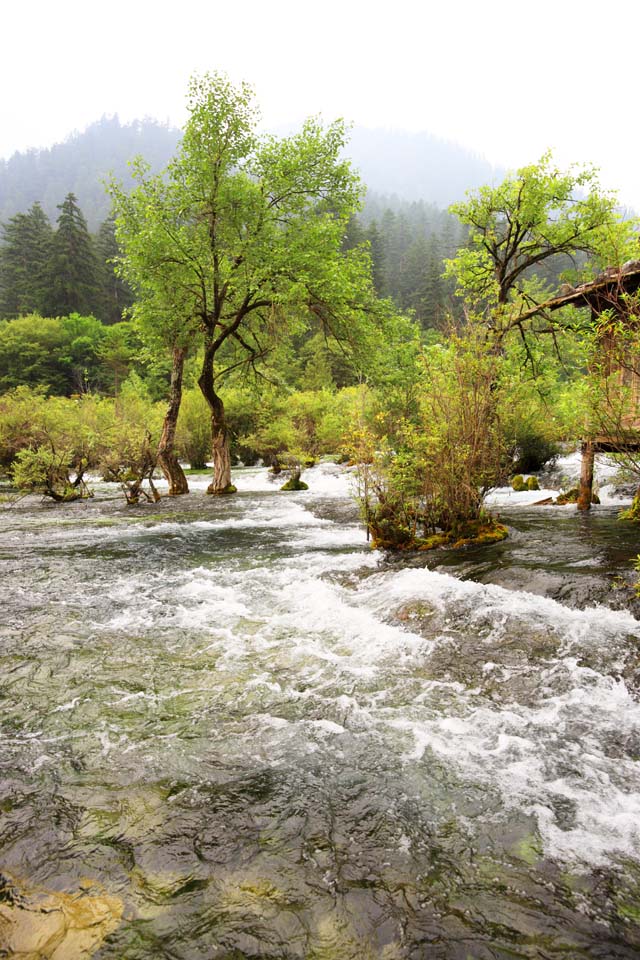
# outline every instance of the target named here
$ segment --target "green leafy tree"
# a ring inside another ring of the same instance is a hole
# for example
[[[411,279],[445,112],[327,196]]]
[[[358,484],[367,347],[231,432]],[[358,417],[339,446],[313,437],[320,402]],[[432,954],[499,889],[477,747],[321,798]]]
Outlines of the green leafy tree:
[[[102,438],[99,468],[104,480],[119,484],[129,505],[136,505],[142,498],[152,503],[161,499],[152,478],[157,464],[158,440],[163,416],[158,405],[152,403],[144,383],[134,371],[125,381],[114,404],[114,418],[109,430]]]
[[[190,334],[194,324],[202,336],[202,366],[198,383],[210,410],[214,476],[208,492],[217,494],[231,492],[230,449],[221,385],[230,371],[260,363],[277,341],[317,321],[336,338],[354,339],[374,306],[368,253],[361,247],[343,252],[341,243],[350,218],[360,205],[361,184],[341,154],[345,140],[344,124],[336,122],[325,129],[317,120],[307,121],[299,134],[284,138],[256,136],[257,115],[251,90],[246,84],[236,87],[219,74],[192,79],[189,90],[189,118],[176,160],[169,165],[166,178],[150,178],[143,164],[136,168],[138,187],[128,205],[117,187],[113,191],[117,209],[118,237],[124,249],[124,270],[135,255],[139,280],[146,251],[146,296],[161,316],[183,323]]]
[[[188,483],[175,450],[178,419],[182,398],[182,385],[186,359],[199,331],[199,321],[195,309],[193,286],[194,279],[184,261],[182,236],[184,228],[181,206],[181,191],[166,177],[150,176],[148,164],[139,158],[133,167],[138,186],[130,193],[113,181],[110,188],[117,214],[116,236],[123,252],[118,261],[118,272],[136,292],[130,314],[150,357],[161,362],[170,357],[170,373],[168,403],[159,444],[158,462],[169,484],[169,496],[188,493]]]
[[[453,205],[450,210],[469,228],[469,241],[446,266],[447,275],[456,280],[458,294],[462,296],[470,310],[483,315],[497,340],[521,324],[520,315],[546,298],[544,285],[531,283],[532,276],[553,258],[586,254],[593,269],[605,264],[619,265],[636,251],[637,241],[632,221],[623,221],[616,209],[615,196],[600,189],[595,169],[588,167],[575,167],[563,172],[553,165],[551,155],[546,153],[538,164],[527,166],[510,175],[497,187],[482,187],[471,194],[467,200]]]
[[[92,495],[85,480],[86,472],[99,463],[105,439],[108,435],[113,423],[113,404],[108,400],[87,396],[79,398],[47,397],[23,387],[0,398],[1,427],[0,432],[0,460],[12,460],[11,473],[15,485],[24,493],[40,493],[44,496],[60,502],[72,501]]]
[[[71,385],[68,368],[62,359],[68,342],[60,319],[41,318],[35,314],[0,323],[0,391],[4,392],[20,385],[41,385],[53,393],[62,394],[70,392]]]
[[[72,314],[66,317],[48,318],[37,315],[24,316],[0,323],[0,391],[6,391],[23,384],[42,387],[52,394],[65,395],[90,392],[109,383],[109,371],[106,366],[107,347],[104,342],[109,330],[118,328],[106,328],[96,318]]]
[[[137,353],[134,331],[130,322],[124,321],[105,328],[98,349],[98,355],[101,366],[101,379],[100,386],[102,390],[108,391],[117,397],[120,391],[121,386],[132,370]]]

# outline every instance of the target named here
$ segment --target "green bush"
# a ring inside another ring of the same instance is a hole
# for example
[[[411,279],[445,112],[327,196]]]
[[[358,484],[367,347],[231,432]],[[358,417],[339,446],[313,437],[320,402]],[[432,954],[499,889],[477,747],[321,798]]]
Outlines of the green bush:
[[[559,448],[557,443],[541,434],[530,431],[520,433],[516,440],[516,454],[514,464],[515,469],[523,473],[530,473],[539,471],[550,461],[555,460],[559,454]]]

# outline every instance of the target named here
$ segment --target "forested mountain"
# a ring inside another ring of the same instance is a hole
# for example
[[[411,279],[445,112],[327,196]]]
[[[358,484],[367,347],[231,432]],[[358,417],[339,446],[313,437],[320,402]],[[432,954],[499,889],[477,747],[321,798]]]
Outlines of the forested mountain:
[[[181,132],[150,119],[122,125],[117,117],[104,117],[80,133],[74,133],[64,142],[47,149],[15,153],[9,160],[0,160],[0,221],[5,222],[16,213],[24,213],[35,201],[39,202],[50,220],[55,221],[58,215],[57,207],[68,193],[74,194],[91,230],[95,231],[110,215],[110,202],[103,185],[103,180],[112,173],[121,181],[128,178],[127,164],[136,155],[143,155],[154,171],[160,170],[174,154]]]
[[[76,196],[92,232],[109,216],[109,202],[103,187],[103,179],[112,172],[118,179],[127,180],[127,164],[136,155],[143,155],[154,171],[161,169],[174,154],[181,135],[180,131],[149,119],[123,125],[117,117],[104,117],[80,133],[74,133],[64,142],[47,149],[15,153],[9,160],[0,160],[0,221],[4,222],[15,214],[24,212],[36,201],[40,202],[44,211],[53,222],[57,216],[57,206],[69,192]],[[400,201],[422,201],[444,207],[463,196],[465,191],[502,175],[485,160],[455,144],[444,142],[427,133],[413,134],[399,131],[371,130],[356,127],[352,132],[348,151],[371,193],[397,197]]]
[[[351,224],[346,245],[354,245],[364,240],[369,241],[373,267],[374,282],[379,295],[392,298],[401,310],[413,312],[423,328],[440,328],[447,312],[452,311],[453,285],[442,278],[444,258],[451,258],[466,241],[466,231],[455,217],[431,202],[402,200],[397,195],[387,196],[370,192],[367,196],[364,208],[357,221]]]
[[[104,118],[49,149],[15,154],[10,160],[0,162],[0,216],[5,244],[0,271],[0,316],[10,317],[34,309],[47,314],[65,312],[61,290],[55,304],[51,299],[51,284],[41,279],[58,270],[42,264],[54,253],[47,231],[58,221],[64,199],[71,194],[90,232],[96,234],[94,256],[99,267],[84,263],[84,275],[92,277],[74,309],[87,310],[112,322],[128,299],[121,289],[112,297],[88,288],[113,284],[113,271],[107,268],[105,280],[94,274],[105,270],[105,261],[116,253],[115,247],[100,249],[109,238],[110,203],[103,182],[111,173],[126,184],[130,159],[141,154],[155,171],[163,168],[176,151],[181,132],[151,120],[122,125],[117,117]],[[441,278],[443,258],[452,256],[465,238],[456,220],[445,211],[444,205],[463,195],[465,190],[495,177],[489,164],[460,147],[428,135],[355,128],[348,149],[369,188],[363,213],[350,227],[346,247],[368,239],[370,243],[378,294],[392,297],[402,310],[413,310],[424,327],[438,326],[449,303],[451,291]],[[37,234],[37,252],[25,253],[23,236]],[[40,296],[39,283],[48,296]],[[5,246],[13,243],[13,253]]]

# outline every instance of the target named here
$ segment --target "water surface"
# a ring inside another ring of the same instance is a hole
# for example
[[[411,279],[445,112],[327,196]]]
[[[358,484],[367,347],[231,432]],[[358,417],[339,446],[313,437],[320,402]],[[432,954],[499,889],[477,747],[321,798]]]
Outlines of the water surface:
[[[203,480],[189,497],[129,509],[105,486],[94,501],[50,507],[31,499],[4,511],[0,518],[0,559],[2,563],[0,798],[2,869],[25,886],[72,892],[90,881],[123,903],[123,918],[93,954],[101,960],[300,958],[311,960],[640,957],[640,712],[636,691],[640,625],[628,610],[607,607],[638,548],[635,531],[617,525],[613,507],[580,519],[571,511],[509,510],[510,540],[496,547],[387,561],[370,551],[343,478],[329,467],[309,472],[309,493],[280,494],[257,469],[239,472],[239,496],[222,500],[205,497]]]

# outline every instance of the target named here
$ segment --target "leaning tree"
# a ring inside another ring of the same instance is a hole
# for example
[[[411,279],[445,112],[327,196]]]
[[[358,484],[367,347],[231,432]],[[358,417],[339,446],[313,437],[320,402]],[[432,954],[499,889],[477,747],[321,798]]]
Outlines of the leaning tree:
[[[287,137],[259,136],[252,90],[245,84],[235,88],[225,77],[216,74],[193,78],[189,90],[189,119],[176,157],[161,176],[152,177],[143,162],[133,167],[137,185],[130,195],[113,183],[118,241],[123,249],[122,270],[139,295],[134,311],[173,351],[174,362],[180,362],[180,351],[200,348],[202,360],[198,383],[210,411],[214,476],[207,492],[217,494],[232,492],[230,453],[221,384],[230,371],[249,365],[259,365],[278,341],[319,321],[327,333],[347,342],[357,340],[375,309],[368,253],[362,248],[344,251],[341,244],[349,219],[360,206],[362,190],[359,179],[343,156],[345,126],[339,121],[325,127],[317,120],[308,120],[299,132]],[[178,418],[174,402],[168,416]]]
[[[574,166],[563,172],[553,164],[551,153],[546,153],[539,162],[510,173],[498,186],[484,186],[470,193],[467,199],[449,208],[469,230],[469,241],[446,265],[446,273],[456,281],[457,289],[470,314],[481,320],[494,343],[498,343],[515,328],[524,336],[536,314],[536,306],[548,299],[549,293],[540,277],[544,267],[561,259],[565,267],[578,266],[587,272],[609,264],[620,264],[638,249],[634,222],[622,218],[617,208],[615,195],[605,191],[599,185],[597,170],[589,166]]]

